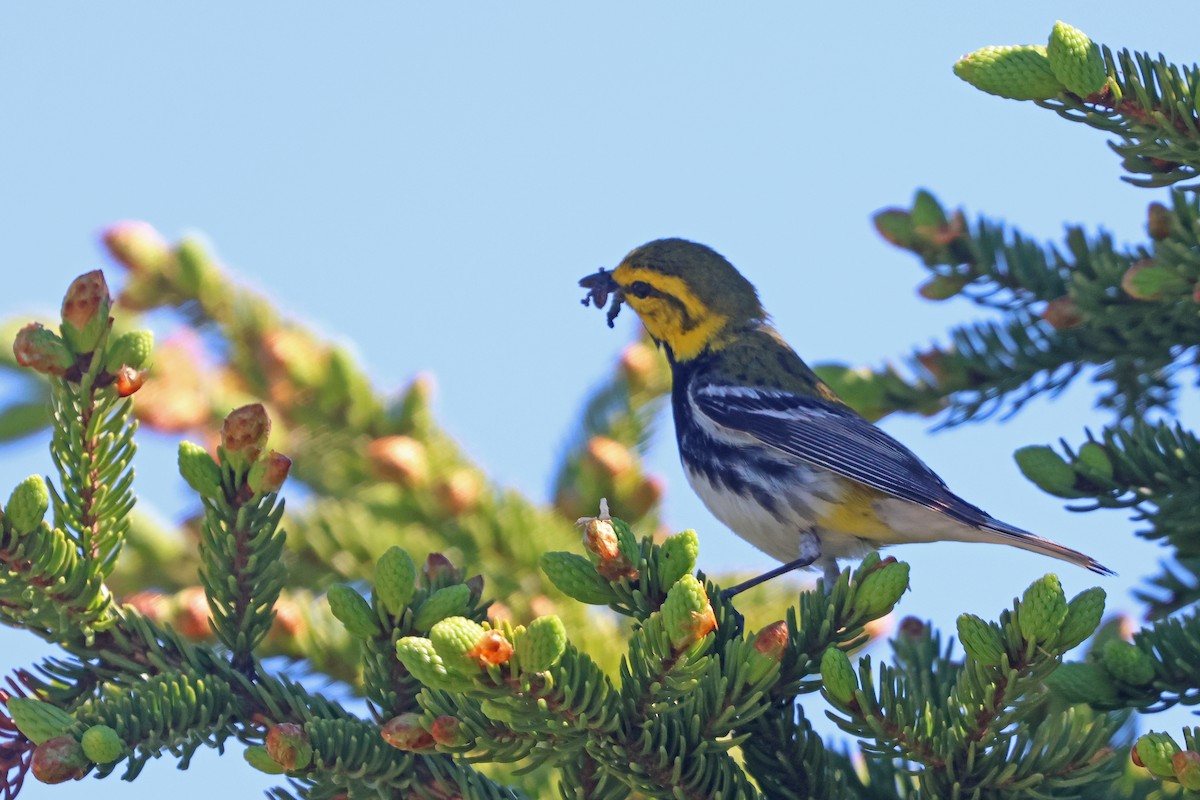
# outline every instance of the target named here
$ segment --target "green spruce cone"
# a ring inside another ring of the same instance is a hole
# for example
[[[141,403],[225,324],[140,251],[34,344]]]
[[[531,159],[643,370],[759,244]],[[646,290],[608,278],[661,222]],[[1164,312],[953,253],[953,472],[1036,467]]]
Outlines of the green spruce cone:
[[[613,593],[609,584],[596,571],[595,567],[589,559],[574,553],[564,552],[546,552],[539,558],[539,566],[561,592],[580,602],[595,605],[607,605],[613,598]]]
[[[118,760],[125,752],[125,744],[116,730],[106,725],[100,724],[88,728],[83,734],[81,740],[83,751],[89,760],[98,764],[107,764]]]
[[[153,348],[154,338],[152,332],[147,330],[137,330],[125,333],[110,342],[106,349],[105,367],[110,373],[114,373],[122,366],[127,366],[136,370],[144,369],[149,363]]]
[[[1086,662],[1070,662],[1060,665],[1046,680],[1047,685],[1057,694],[1069,703],[1085,703],[1103,708],[1111,706],[1117,699],[1115,689],[1107,673],[1097,665]]]
[[[567,639],[565,627],[558,616],[552,615],[538,618],[532,621],[515,645],[516,654],[523,671],[533,673],[542,672],[549,669],[558,663],[566,649]]]
[[[43,520],[49,505],[49,492],[44,479],[38,475],[31,475],[19,483],[13,490],[4,511],[7,521],[13,530],[19,533],[29,533],[35,530]]]
[[[855,600],[855,608],[869,619],[875,619],[888,613],[908,588],[910,567],[907,563],[894,561],[868,573],[858,588]]]
[[[1074,489],[1076,475],[1070,465],[1049,446],[1039,445],[1031,445],[1019,449],[1013,454],[1018,466],[1025,477],[1047,493],[1060,497],[1075,497],[1079,494]]]
[[[463,692],[473,687],[470,679],[463,675],[449,670],[429,639],[423,637],[409,636],[400,639],[396,645],[397,657],[411,675],[428,688],[452,692]]]
[[[686,575],[694,571],[699,550],[698,538],[695,530],[686,530],[668,537],[663,543],[660,552],[661,566],[659,574],[663,588],[668,588]]]
[[[378,619],[368,603],[356,590],[344,584],[333,584],[328,590],[327,599],[334,617],[338,619],[352,636],[366,640],[380,635],[381,631]]]
[[[432,626],[429,638],[437,654],[449,670],[456,671],[466,675],[471,675],[479,671],[481,664],[476,654],[477,648],[485,633],[484,629],[478,622],[459,616],[454,616],[443,619]]]
[[[220,469],[206,449],[200,445],[189,441],[181,441],[178,448],[178,466],[182,476],[191,488],[203,497],[212,499],[218,497],[221,491],[221,476]]]
[[[1181,752],[1181,748],[1170,735],[1165,733],[1149,732],[1139,738],[1135,744],[1136,755],[1144,766],[1153,774],[1161,778],[1175,778],[1173,759],[1175,754]]]
[[[396,617],[401,616],[412,599],[415,592],[416,566],[408,553],[400,546],[392,546],[377,561],[374,578],[374,593],[387,612]]]
[[[23,735],[35,744],[39,745],[50,739],[64,735],[75,726],[76,721],[73,716],[49,703],[33,698],[11,697],[6,704],[9,715]]]
[[[1000,628],[975,615],[964,613],[957,618],[958,635],[967,654],[978,663],[985,666],[1000,666],[1006,651]]]
[[[1047,59],[1056,79],[1071,92],[1083,99],[1101,90],[1107,81],[1107,70],[1099,47],[1088,36],[1078,29],[1059,20],[1052,30],[1046,50]]]
[[[449,617],[461,616],[469,608],[471,591],[467,584],[454,584],[434,591],[417,609],[414,619],[414,625],[416,629],[424,631],[432,629],[436,623]]]
[[[1021,634],[1027,641],[1044,642],[1054,639],[1058,634],[1068,614],[1068,606],[1058,578],[1055,574],[1047,574],[1030,585],[1023,595],[1018,616]]]
[[[829,696],[838,703],[843,705],[848,704],[859,687],[853,668],[847,655],[841,650],[835,646],[828,646],[822,655],[820,668],[822,680]]]
[[[271,758],[265,747],[261,745],[255,745],[246,748],[243,754],[246,761],[254,768],[266,774],[275,775],[283,774],[285,771],[284,767]]]
[[[1070,601],[1066,617],[1061,625],[1056,649],[1061,652],[1065,652],[1079,645],[1094,633],[1102,618],[1106,601],[1106,593],[1102,588],[1094,587],[1082,592]]]
[[[1116,679],[1133,686],[1143,687],[1151,683],[1155,676],[1155,664],[1153,659],[1134,644],[1118,639],[1113,639],[1104,644],[1102,651],[1103,663],[1106,670]]]
[[[954,74],[984,92],[1015,100],[1044,100],[1057,96],[1063,87],[1054,73],[1047,55],[1047,47],[1022,44],[1022,46],[994,46],[982,48],[960,58],[954,65]]]

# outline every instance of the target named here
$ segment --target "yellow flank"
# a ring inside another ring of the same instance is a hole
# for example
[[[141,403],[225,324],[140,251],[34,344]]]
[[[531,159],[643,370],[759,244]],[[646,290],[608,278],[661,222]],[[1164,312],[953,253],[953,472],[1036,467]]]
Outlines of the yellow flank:
[[[720,349],[720,343],[714,340],[729,321],[727,316],[715,313],[696,296],[682,278],[623,264],[612,273],[614,279],[623,289],[640,280],[676,300],[678,304],[658,295],[641,299],[626,291],[622,299],[637,312],[643,324],[653,338],[666,344],[678,362],[696,358],[706,347],[712,350]]]
[[[843,494],[839,502],[833,505],[828,514],[818,519],[817,523],[820,528],[881,543],[898,543],[903,541],[896,532],[882,521],[876,511],[876,501],[885,495],[865,485],[849,480],[843,480]]]

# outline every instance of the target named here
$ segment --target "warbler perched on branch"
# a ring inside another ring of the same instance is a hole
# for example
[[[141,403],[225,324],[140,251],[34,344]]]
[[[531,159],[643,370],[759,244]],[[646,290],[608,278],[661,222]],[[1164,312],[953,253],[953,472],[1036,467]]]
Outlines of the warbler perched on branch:
[[[785,564],[727,591],[730,596],[786,572],[811,565],[823,568],[829,584],[837,574],[836,559],[857,557],[884,545],[947,540],[1006,544],[1065,560],[1102,574],[1114,573],[1088,556],[1001,521],[961,499],[910,450],[847,406],[796,354],[771,325],[754,286],[724,258],[709,247],[681,239],[661,239],[632,250],[613,271],[602,270],[579,281],[588,292],[583,302],[602,308],[612,299],[608,320],[610,328],[622,304],[630,305],[669,360],[673,378],[672,405],[680,455],[689,483],[713,514],[742,538]]]

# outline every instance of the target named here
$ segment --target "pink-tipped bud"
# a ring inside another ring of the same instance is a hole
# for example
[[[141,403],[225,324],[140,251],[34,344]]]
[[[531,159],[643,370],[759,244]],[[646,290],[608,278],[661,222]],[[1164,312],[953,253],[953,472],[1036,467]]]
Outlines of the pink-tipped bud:
[[[901,621],[898,627],[899,633],[907,638],[914,640],[921,638],[925,635],[926,626],[924,622],[915,616],[906,616]]]
[[[271,449],[267,455],[254,463],[247,476],[247,483],[252,491],[259,494],[278,492],[287,478],[292,462],[290,458]]]
[[[30,368],[42,374],[61,376],[75,363],[75,357],[61,338],[35,321],[27,325],[18,332],[13,344],[13,350],[16,361],[20,366]]]
[[[635,466],[634,457],[629,448],[617,440],[603,436],[593,436],[586,444],[586,461],[597,469],[601,474],[613,479],[617,478],[629,472]]]
[[[754,650],[776,662],[781,661],[788,644],[789,638],[786,621],[780,620],[765,627],[757,634],[753,643]]]
[[[96,270],[77,277],[68,288],[61,307],[62,334],[68,345],[77,353],[90,353],[97,347],[110,322],[109,314],[112,301],[102,271]]]
[[[1158,202],[1152,202],[1148,209],[1148,215],[1147,230],[1151,238],[1157,241],[1162,241],[1170,236],[1173,224],[1173,214],[1166,206]]]
[[[447,715],[443,715],[434,719],[431,728],[431,736],[437,744],[449,747],[460,747],[468,743],[468,738],[460,720],[455,717]]]
[[[367,452],[368,458],[376,473],[385,480],[392,481],[406,487],[422,486],[427,481],[429,470],[425,446],[414,438],[401,435],[381,437],[368,444]]]
[[[422,571],[431,584],[436,584],[442,581],[449,583],[458,582],[460,575],[459,571],[443,553],[433,552],[428,555],[422,567]]]
[[[381,737],[391,746],[404,751],[427,751],[433,749],[435,742],[433,737],[421,724],[421,715],[411,712],[405,712],[393,718],[383,725],[381,729]]]
[[[235,409],[226,417],[221,430],[221,444],[227,456],[240,460],[244,463],[251,463],[257,460],[265,448],[272,424],[262,404],[251,404]]]
[[[1081,309],[1070,296],[1063,296],[1049,301],[1041,313],[1042,319],[1057,330],[1064,330],[1077,327],[1083,323],[1084,319]]]
[[[294,723],[281,723],[271,726],[265,738],[265,747],[271,758],[288,771],[305,769],[312,761],[313,749],[308,735],[301,725]]]
[[[479,501],[483,491],[483,486],[480,478],[474,471],[466,469],[459,469],[452,472],[434,487],[435,492],[441,504],[449,514],[456,516],[461,515],[475,508]]]
[[[176,606],[172,621],[174,629],[187,639],[194,641],[203,641],[209,639],[212,635],[207,597],[203,588],[196,586],[182,589],[176,596]]]
[[[81,779],[86,773],[89,763],[81,745],[73,736],[63,735],[46,740],[36,747],[33,752],[31,766],[34,776],[40,781],[47,784],[56,784],[71,780]]]
[[[133,593],[123,598],[122,604],[130,607],[148,619],[155,622],[163,622],[170,612],[170,604],[168,596],[160,591],[149,589]]]
[[[171,258],[172,252],[169,245],[152,225],[143,221],[122,221],[113,224],[102,232],[102,240],[114,260],[134,273],[158,271],[163,263]]]

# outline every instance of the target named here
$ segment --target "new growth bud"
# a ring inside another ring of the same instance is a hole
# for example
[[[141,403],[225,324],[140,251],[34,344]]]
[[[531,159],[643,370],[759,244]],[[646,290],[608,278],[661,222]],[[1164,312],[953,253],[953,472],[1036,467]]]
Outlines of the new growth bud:
[[[365,599],[355,589],[343,584],[335,584],[329,587],[327,597],[331,611],[336,619],[342,622],[348,632],[353,636],[360,639],[371,639],[381,633],[377,617]]]
[[[1047,642],[1057,637],[1061,627],[1068,614],[1068,606],[1058,578],[1053,574],[1047,574],[1030,585],[1023,594],[1019,611],[1019,625],[1022,636],[1029,642]]]
[[[181,475],[192,489],[204,497],[216,498],[221,490],[221,476],[220,469],[209,453],[201,445],[187,441],[181,441],[178,450],[178,465]]]
[[[251,467],[247,476],[247,484],[251,490],[257,494],[267,494],[279,492],[289,473],[292,462],[290,458],[271,449],[266,456],[256,461]]]
[[[171,250],[168,244],[153,226],[143,221],[123,221],[114,224],[103,232],[102,239],[113,258],[119,263],[134,273],[141,273],[159,271],[162,265],[171,258]]]
[[[704,587],[695,576],[689,574],[677,581],[669,590],[661,609],[663,623],[675,652],[680,652],[704,638],[717,627],[714,611]]]
[[[1088,36],[1078,29],[1059,20],[1053,28],[1046,50],[1047,59],[1056,79],[1071,92],[1083,99],[1103,89],[1107,78],[1107,72],[1100,49]]]
[[[83,752],[89,760],[98,764],[107,764],[118,760],[126,752],[125,744],[116,730],[107,725],[100,724],[92,726],[83,733],[81,741]]]
[[[225,419],[221,431],[221,445],[226,455],[233,463],[250,464],[257,460],[265,448],[270,433],[271,423],[263,404],[250,404],[233,410]]]
[[[61,310],[61,331],[64,339],[74,352],[82,354],[94,351],[108,329],[110,323],[111,297],[102,272],[96,270],[77,277],[71,284],[64,298]]]
[[[34,321],[22,328],[14,339],[13,350],[17,364],[43,374],[60,377],[75,364],[75,356],[65,342],[56,334]]]
[[[1015,100],[1042,100],[1054,97],[1060,93],[1063,88],[1052,67],[1045,46],[1024,45],[1020,46],[992,46],[982,48],[962,57],[954,66],[954,74],[984,92]]]
[[[34,749],[31,762],[31,769],[36,779],[47,784],[56,784],[71,780],[78,780],[86,774],[89,763],[80,743],[73,736],[59,736],[41,743]]]
[[[534,619],[516,643],[516,652],[522,670],[526,672],[541,672],[549,669],[558,663],[566,649],[567,637],[564,625],[557,616],[547,616]]]
[[[421,715],[413,712],[406,712],[393,718],[383,725],[380,732],[383,739],[391,746],[404,751],[427,751],[433,749],[435,744],[434,737],[421,725]]]
[[[821,675],[827,693],[832,699],[841,704],[848,704],[859,687],[853,668],[846,654],[836,646],[828,646],[822,656],[821,663]]]
[[[393,546],[380,557],[376,565],[374,580],[375,595],[388,613],[398,617],[403,613],[415,594],[416,567],[408,553],[400,546]]]
[[[43,478],[38,475],[30,475],[14,488],[4,509],[4,513],[10,527],[18,533],[29,533],[35,530],[42,521],[49,507],[49,491]]]
[[[302,770],[308,767],[312,760],[313,750],[309,737],[302,725],[294,723],[282,723],[271,726],[265,738],[265,747],[272,759],[287,771]]]

